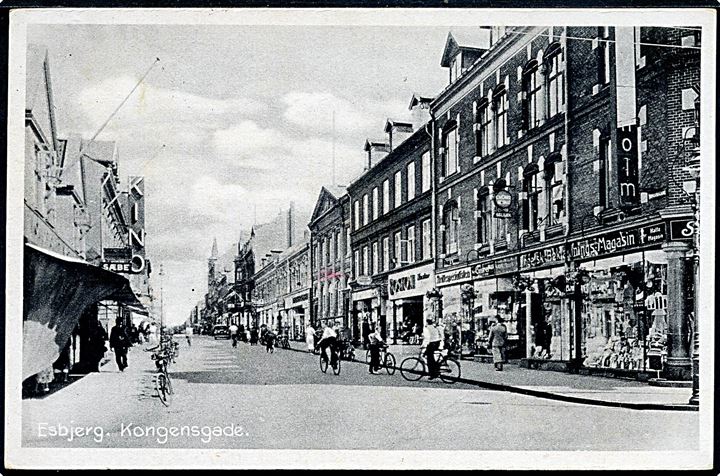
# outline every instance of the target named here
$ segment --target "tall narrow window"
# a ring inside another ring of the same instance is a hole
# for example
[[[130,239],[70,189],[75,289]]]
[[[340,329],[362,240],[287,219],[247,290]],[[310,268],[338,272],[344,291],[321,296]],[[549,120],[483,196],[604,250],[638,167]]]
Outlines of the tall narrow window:
[[[346,256],[350,257],[351,253],[351,246],[350,233],[350,229],[351,228],[347,227],[345,229],[346,233],[345,242],[346,252]]]
[[[549,157],[545,165],[545,191],[546,209],[548,212],[548,224],[559,224],[564,212],[563,187],[562,175],[561,171],[562,165],[560,154],[554,154]]]
[[[477,243],[482,244],[488,243],[490,239],[490,228],[491,212],[489,191],[487,187],[483,187],[478,193],[477,206],[477,215],[476,219],[477,225]]]
[[[415,225],[410,225],[407,230],[407,262],[411,263],[415,263]]]
[[[415,164],[416,162],[413,161],[408,163],[407,168],[407,200],[410,201],[415,198],[416,190]]]
[[[378,187],[374,187],[372,193],[372,218],[373,220],[377,220],[379,216],[379,192]]]
[[[377,241],[372,243],[372,273],[373,275],[377,274],[379,269],[378,266],[379,255],[378,250],[378,243]]]
[[[539,210],[539,200],[540,188],[538,185],[538,168],[536,164],[530,164],[524,173],[523,187],[527,197],[527,221],[528,231],[534,231],[538,229],[540,223]]]
[[[382,246],[383,250],[383,256],[381,266],[382,271],[385,271],[389,269],[390,257],[390,251],[389,238],[387,236],[383,238]]]
[[[430,153],[431,152],[427,151],[422,154],[421,160],[422,164],[421,188],[421,192],[425,192],[431,188],[431,168]]]
[[[336,249],[337,251],[336,256],[336,260],[338,260],[342,257],[343,253],[342,242],[342,234],[341,230],[338,230],[336,236]]]
[[[485,100],[479,109],[480,121],[480,155],[484,157],[488,155],[492,152],[492,140],[493,136],[492,125],[492,115],[490,106],[488,100]]]
[[[547,109],[548,117],[552,117],[558,113],[564,111],[564,98],[565,90],[563,70],[563,53],[559,43],[554,43],[549,47],[544,59],[545,67],[547,74]]]
[[[497,148],[502,147],[508,143],[507,114],[508,110],[507,96],[505,88],[501,87],[494,95],[493,100],[495,135],[495,144]]]
[[[399,207],[402,203],[402,171],[396,171],[394,178],[394,206],[395,208]]]
[[[359,251],[355,250],[353,254],[353,262],[354,276],[356,280],[359,275],[360,275],[360,266]]]
[[[461,67],[462,61],[462,53],[458,53],[452,60],[451,62],[449,74],[450,74],[450,83],[454,82],[458,78],[462,71]]]
[[[367,276],[368,274],[369,276],[369,254],[368,256],[369,251],[368,246],[364,246],[362,250],[362,265],[363,275]]]
[[[541,117],[539,102],[541,86],[540,72],[537,60],[532,60],[525,65],[523,70],[522,81],[522,88],[524,97],[523,104],[523,125],[525,130],[530,130],[539,125]]]
[[[422,259],[427,259],[431,257],[431,245],[432,247],[431,223],[430,219],[427,219],[422,222]]]
[[[402,241],[401,232],[399,231],[394,234],[394,262],[396,268],[402,265],[403,260],[402,251]]]
[[[457,126],[453,121],[452,125],[444,135],[443,142],[445,149],[443,166],[444,170],[444,176],[449,176],[457,172],[458,166],[458,130]]]
[[[354,229],[356,230],[360,228],[360,208],[359,201],[355,199],[354,204],[354,215],[353,219],[354,225]]]
[[[598,194],[599,200],[599,205],[604,208],[609,208],[609,189],[608,191],[609,181],[608,177],[609,171],[609,163],[611,151],[610,148],[610,137],[606,136],[600,137],[599,150],[599,168],[598,172],[599,182]]]
[[[367,194],[366,193],[363,197],[362,201],[363,207],[363,216],[362,221],[363,225],[367,225],[369,222],[369,198]]]
[[[609,40],[610,36],[610,27],[600,27],[599,30],[598,53],[598,77],[600,86],[610,83],[610,44]]]
[[[457,203],[454,200],[446,203],[443,209],[443,249],[445,255],[450,255],[458,252],[459,212]]]
[[[383,214],[387,214],[389,212],[390,208],[390,198],[389,179],[387,179],[383,181],[383,205],[382,203]]]

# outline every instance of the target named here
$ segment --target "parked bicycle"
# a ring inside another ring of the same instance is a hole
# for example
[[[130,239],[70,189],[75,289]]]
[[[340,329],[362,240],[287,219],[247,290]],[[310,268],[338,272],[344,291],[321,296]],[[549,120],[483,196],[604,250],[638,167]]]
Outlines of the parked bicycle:
[[[439,375],[442,381],[446,383],[453,383],[460,378],[461,372],[460,362],[447,351],[435,351],[435,357],[439,370]],[[421,349],[418,355],[405,358],[400,365],[400,373],[407,381],[417,381],[427,374],[427,364],[423,349]]]
[[[155,362],[157,370],[155,377],[155,387],[159,398],[163,405],[168,406],[170,405],[173,391],[171,380],[168,371],[168,364],[171,356],[165,351],[161,351],[152,354],[151,357]]]
[[[284,334],[279,337],[278,344],[278,346],[284,349],[290,349],[290,345],[288,336]]]
[[[386,372],[390,375],[394,375],[396,368],[396,361],[395,357],[388,349],[388,345],[383,345],[380,350],[380,366],[385,368]],[[371,359],[371,352],[369,349],[366,353],[366,362],[369,366]]]
[[[350,361],[354,360],[355,356],[355,349],[351,341],[347,340],[345,341],[338,342],[339,347],[340,351],[339,352],[339,358]]]

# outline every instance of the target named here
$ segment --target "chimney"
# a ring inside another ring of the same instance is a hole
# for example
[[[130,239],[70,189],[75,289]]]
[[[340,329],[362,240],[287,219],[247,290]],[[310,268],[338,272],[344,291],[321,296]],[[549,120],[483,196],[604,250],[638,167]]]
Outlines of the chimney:
[[[434,98],[422,96],[417,94],[413,94],[410,104],[408,109],[411,111],[411,115],[410,120],[414,130],[416,130],[425,125],[430,119],[430,104]]]
[[[385,126],[385,133],[387,134],[390,151],[394,150],[396,148],[409,137],[413,134],[413,127],[411,123],[405,122],[395,121],[388,119]]]
[[[294,202],[290,202],[290,206],[288,210],[287,219],[287,249],[293,246],[294,221]]]
[[[372,141],[367,138],[364,149],[367,153],[367,164],[365,170],[368,170],[373,167],[381,160],[390,153],[390,145],[383,141]]]

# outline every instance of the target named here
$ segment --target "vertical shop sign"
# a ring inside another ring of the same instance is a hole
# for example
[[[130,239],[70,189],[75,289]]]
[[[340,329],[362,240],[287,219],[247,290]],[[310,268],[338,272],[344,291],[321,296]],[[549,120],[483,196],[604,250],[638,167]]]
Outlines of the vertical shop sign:
[[[617,145],[618,179],[620,203],[620,207],[634,207],[639,205],[639,182],[638,159],[637,134],[637,126],[633,125],[629,125],[617,129]]]

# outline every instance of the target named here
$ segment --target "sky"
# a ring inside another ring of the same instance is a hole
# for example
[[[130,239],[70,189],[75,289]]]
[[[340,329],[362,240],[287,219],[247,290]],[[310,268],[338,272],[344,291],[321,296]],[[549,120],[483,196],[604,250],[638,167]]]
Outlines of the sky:
[[[77,133],[88,139],[97,131],[157,58],[161,59],[96,139],[117,141],[119,152],[119,171],[122,181],[130,175],[146,176],[146,253],[154,265],[153,287],[159,291],[158,265],[164,265],[163,294],[165,321],[181,324],[207,289],[207,261],[215,237],[221,254],[239,240],[241,231],[271,219],[292,200],[297,208],[311,212],[322,185],[332,183],[332,155],[334,135],[337,184],[346,184],[363,171],[365,138],[382,138],[386,118],[406,118],[412,93],[434,96],[446,86],[448,75],[439,64],[448,32],[462,29],[448,27],[154,25],[29,25],[27,42],[48,47],[59,136]]]

